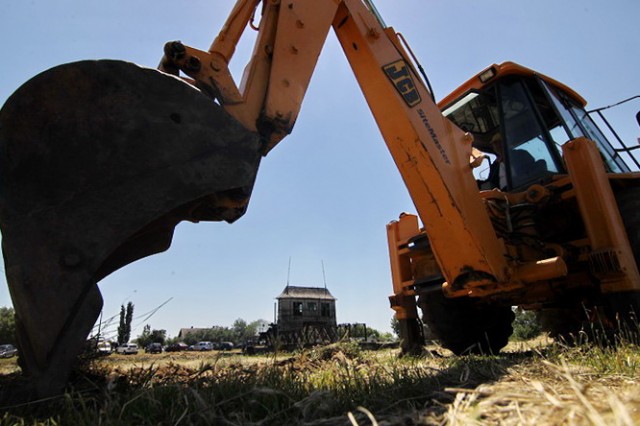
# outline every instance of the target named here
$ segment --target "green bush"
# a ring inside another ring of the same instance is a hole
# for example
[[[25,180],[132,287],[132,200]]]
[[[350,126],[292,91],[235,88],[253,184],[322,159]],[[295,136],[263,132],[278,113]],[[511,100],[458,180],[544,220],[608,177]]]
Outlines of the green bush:
[[[14,344],[16,343],[15,330],[15,313],[13,307],[0,307],[0,344],[8,344],[6,343]]]
[[[514,308],[515,318],[513,325],[513,330],[512,339],[519,341],[528,340],[538,336],[542,333],[541,325],[537,317],[535,312],[526,310],[519,308]]]

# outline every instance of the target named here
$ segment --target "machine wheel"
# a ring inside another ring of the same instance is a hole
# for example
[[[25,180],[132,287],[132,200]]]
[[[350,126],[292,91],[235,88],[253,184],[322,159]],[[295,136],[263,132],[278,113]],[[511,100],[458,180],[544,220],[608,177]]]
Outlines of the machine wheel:
[[[606,294],[606,306],[609,316],[627,337],[632,337],[636,342],[640,340],[640,291],[636,290],[634,291]],[[616,198],[618,205],[636,263],[640,263],[640,216],[638,213],[640,210],[640,187],[627,187],[616,192]]]
[[[497,354],[507,343],[513,331],[512,325],[515,315],[510,307],[496,306],[482,306],[473,300],[465,298],[447,299],[441,291],[436,291],[420,295],[418,303],[423,313],[423,320],[439,341],[441,345],[458,355],[469,354]]]
[[[640,259],[640,215],[637,214],[640,209],[640,187],[627,187],[616,192],[616,199],[630,243],[635,258]]]
[[[640,291],[625,291],[613,293],[594,294],[589,297],[591,301],[589,309],[597,309],[601,307],[604,316],[594,315],[589,316],[581,303],[570,304],[563,307],[543,310],[538,314],[543,330],[548,332],[552,338],[559,339],[568,344],[579,344],[584,342],[581,332],[586,340],[606,345],[614,344],[621,336],[626,340],[640,342]],[[617,190],[615,196],[636,262],[640,261],[640,212],[640,187],[626,187]]]
[[[569,345],[574,345],[582,343],[583,339],[580,333],[589,331],[589,323],[587,315],[583,306],[573,306],[554,308],[546,308],[539,311],[537,317],[543,331],[547,332],[553,339],[558,340]],[[590,333],[587,337],[591,338]]]

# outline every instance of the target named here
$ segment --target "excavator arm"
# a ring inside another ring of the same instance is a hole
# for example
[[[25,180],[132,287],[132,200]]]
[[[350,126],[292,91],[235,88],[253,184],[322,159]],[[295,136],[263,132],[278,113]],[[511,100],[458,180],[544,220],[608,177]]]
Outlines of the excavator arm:
[[[182,71],[200,88],[216,97],[225,110],[250,130],[258,132],[264,140],[264,154],[270,150],[292,130],[311,76],[329,29],[333,27],[389,149],[399,169],[433,244],[442,255],[444,274],[450,282],[476,280],[503,281],[505,276],[504,250],[491,227],[488,215],[480,213],[484,210],[471,170],[470,161],[472,136],[465,133],[441,115],[423,81],[417,74],[412,62],[399,37],[392,28],[384,26],[371,1],[351,0],[265,2],[244,0],[238,2],[222,30],[207,53],[175,42],[167,44],[160,68],[174,72]],[[261,24],[252,58],[239,85],[233,81],[228,65],[242,30],[248,27],[260,3],[263,7]],[[446,255],[447,250],[456,255]]]
[[[478,192],[470,164],[472,138],[442,116],[395,30],[384,25],[370,0],[239,0],[209,51],[201,51],[174,41],[166,44],[158,72],[119,61],[87,61],[55,67],[30,80],[9,99],[0,112],[0,220],[7,277],[16,312],[22,366],[38,396],[56,393],[66,384],[73,363],[101,309],[102,301],[96,282],[130,262],[169,248],[174,227],[182,220],[234,221],[245,213],[260,160],[292,130],[322,46],[331,27],[335,32],[417,209],[449,292],[466,292],[525,276],[519,268],[529,273],[537,265],[512,265],[506,260],[503,242],[497,238]],[[417,316],[411,281],[403,280],[398,264],[392,266],[397,317],[416,334]],[[257,14],[261,15],[254,51],[239,85],[234,80],[228,67],[238,41],[247,27],[254,27]],[[556,259],[551,273],[563,274],[563,265]]]

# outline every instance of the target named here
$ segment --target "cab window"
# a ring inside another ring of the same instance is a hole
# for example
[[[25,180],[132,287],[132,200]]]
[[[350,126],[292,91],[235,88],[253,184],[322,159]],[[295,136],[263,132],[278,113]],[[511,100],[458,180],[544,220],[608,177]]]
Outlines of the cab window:
[[[557,152],[550,150],[549,134],[541,122],[544,115],[536,107],[534,97],[530,95],[521,79],[504,79],[499,88],[501,112],[503,120],[503,132],[506,162],[509,166],[510,188],[517,188],[525,186],[552,174],[559,173],[557,157]]]

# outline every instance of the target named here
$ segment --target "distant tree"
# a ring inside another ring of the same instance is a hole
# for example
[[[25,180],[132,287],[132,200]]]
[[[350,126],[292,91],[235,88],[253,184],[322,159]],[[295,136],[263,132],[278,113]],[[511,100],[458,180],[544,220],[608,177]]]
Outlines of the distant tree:
[[[215,326],[211,328],[210,334],[211,338],[207,340],[215,342],[234,341],[234,331],[228,327],[220,326]]]
[[[378,330],[365,326],[367,325],[362,323],[352,324],[352,326],[350,329],[350,337],[358,339],[368,339],[366,340],[375,339],[379,339],[381,334]]]
[[[129,341],[131,337],[131,327],[132,323],[134,306],[132,302],[128,302],[126,310],[125,321],[125,343]]]
[[[260,334],[258,333],[263,332],[264,332],[268,330],[270,322],[266,320],[262,319],[259,319],[249,323],[248,328],[253,331],[255,328],[254,335]]]
[[[166,337],[167,333],[166,330],[162,329],[158,330],[154,328],[151,332],[151,342],[154,343],[159,343],[163,345],[164,345],[166,341]]]
[[[126,333],[125,318],[125,309],[124,305],[121,305],[119,324],[117,331],[117,341],[118,345],[121,345],[127,342],[125,338]]]
[[[383,332],[385,333],[381,333],[379,337],[379,340],[387,342],[395,341],[396,340],[396,336],[393,333],[389,332]]]
[[[195,332],[188,333],[183,339],[184,343],[192,345],[200,341],[222,342],[223,341],[234,341],[234,334],[233,330],[227,327],[219,326],[213,326],[213,327],[206,329],[199,330]]]
[[[243,339],[244,342],[249,341],[254,339],[258,336],[259,332],[259,328],[265,324],[269,323],[265,320],[260,319],[253,321],[247,325]],[[266,329],[261,330],[266,332]]]
[[[234,321],[234,322],[232,326],[233,336],[233,341],[236,342],[242,340],[246,332],[247,327],[247,323],[244,319],[239,318]]]
[[[16,331],[15,320],[15,312],[13,308],[7,307],[0,307],[0,344],[8,343],[15,344],[16,342],[15,329]]]
[[[166,345],[170,345],[180,343],[184,340],[177,336],[169,338],[166,338],[165,343]]]
[[[542,326],[535,312],[531,311],[526,311],[520,308],[515,308],[515,319],[512,324],[513,330],[512,339],[519,341],[528,340],[539,336],[542,332]]]
[[[248,324],[242,319],[238,319],[233,323],[232,329],[234,333],[232,342],[235,344],[243,344],[254,339],[258,332],[258,326],[264,322],[261,320],[257,320],[252,322]]]
[[[151,344],[151,329],[150,325],[145,325],[142,332],[136,339],[137,344],[141,347],[146,347],[150,342]]]
[[[188,345],[193,345],[196,343],[200,340],[198,335],[196,334],[198,333],[188,333],[179,341],[181,341]]]
[[[234,321],[231,327],[227,327],[215,325],[208,329],[204,329],[189,333],[180,340],[189,345],[193,345],[199,341],[224,342],[231,342],[237,345],[242,344],[253,338],[257,335],[259,326],[264,323],[268,323],[264,320],[258,320],[248,323],[243,319],[239,318]]]
[[[121,305],[120,318],[119,325],[117,331],[117,342],[119,346],[130,341],[131,335],[131,325],[132,323],[134,306],[132,302],[128,302],[127,306]]]
[[[142,332],[136,339],[136,341],[140,347],[145,347],[151,343],[159,343],[164,345],[166,341],[166,330],[152,330],[150,325],[145,325]]]
[[[193,345],[199,341],[204,341],[208,340],[208,336],[206,331],[202,330],[188,333],[183,337],[182,342],[183,342],[188,345]]]
[[[367,338],[370,340],[380,340],[381,338],[382,333],[378,330],[376,329],[370,328],[368,329]]]
[[[254,339],[258,333],[258,329],[262,324],[269,323],[264,320],[256,320],[249,323],[239,317],[232,326],[233,336],[230,340],[235,344],[243,344]]]
[[[400,338],[400,324],[395,314],[394,314],[391,319],[391,321],[390,325],[393,332],[397,338]]]
[[[396,339],[401,339],[400,332],[400,323],[395,314],[394,314],[391,319],[390,325],[393,333]],[[426,324],[422,323],[422,327],[423,335],[426,340],[431,340],[435,338],[429,328]]]

